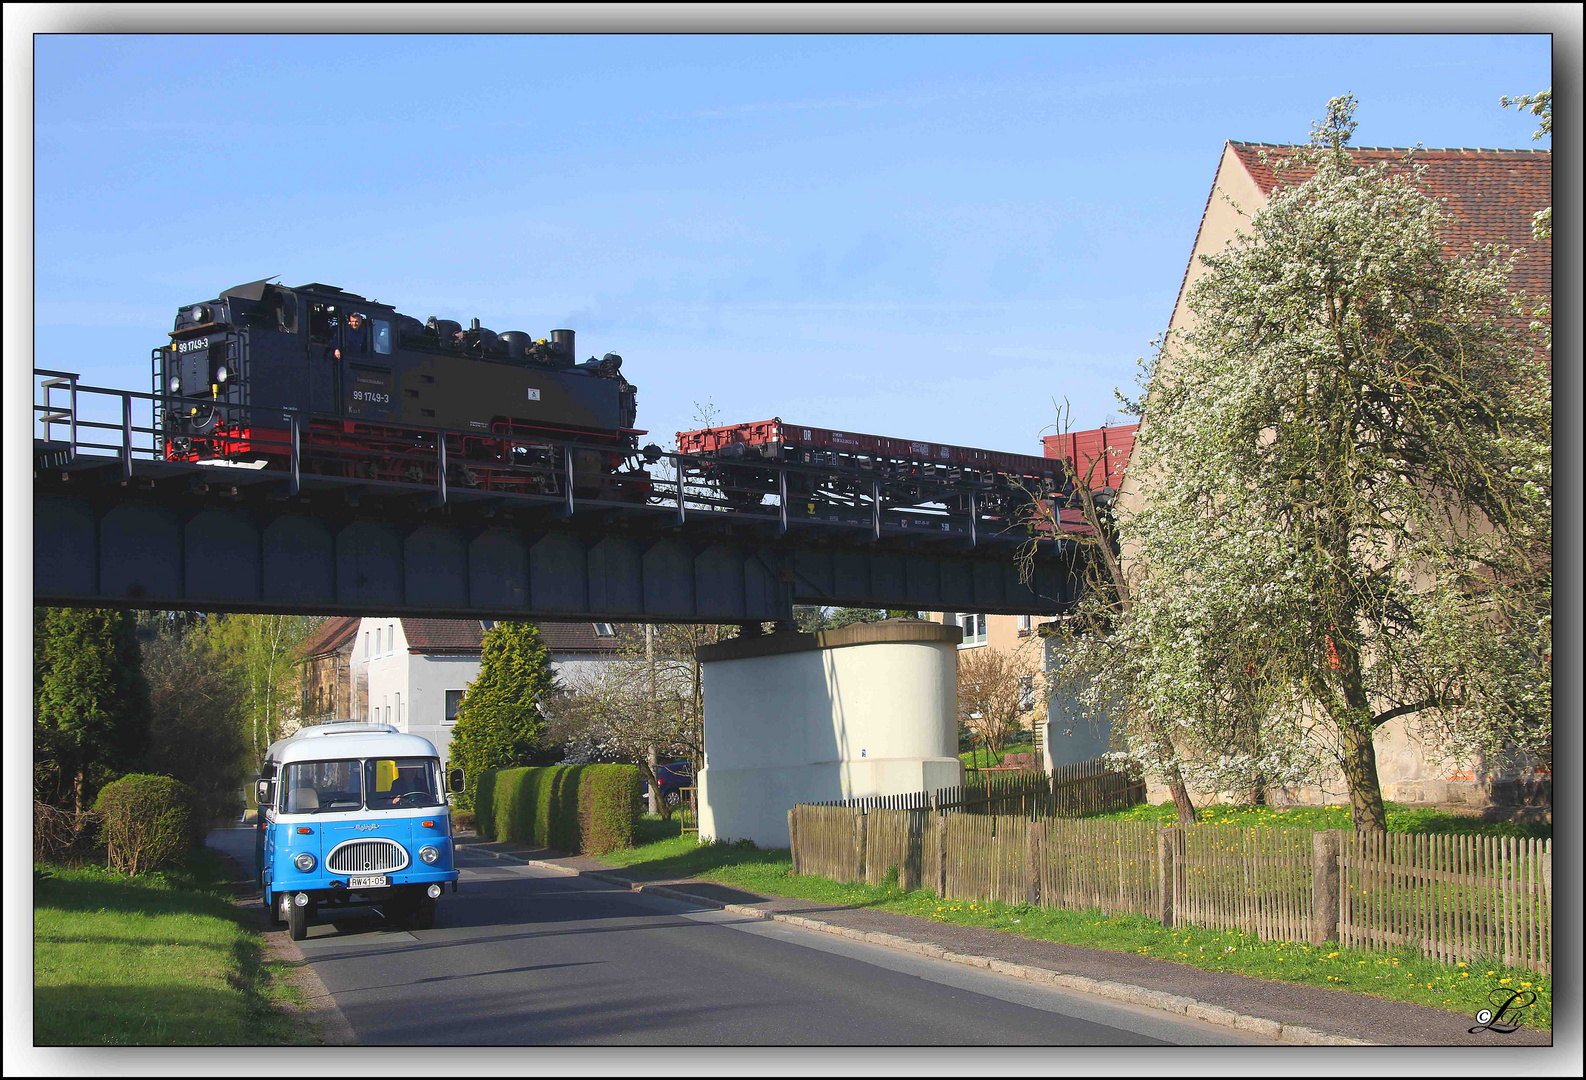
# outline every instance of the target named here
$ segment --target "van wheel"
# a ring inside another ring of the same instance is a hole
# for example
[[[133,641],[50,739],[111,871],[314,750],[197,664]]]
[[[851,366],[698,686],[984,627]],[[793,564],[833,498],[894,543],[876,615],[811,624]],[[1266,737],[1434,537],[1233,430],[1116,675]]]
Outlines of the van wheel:
[[[382,910],[388,922],[395,926],[405,925],[411,917],[413,909],[412,898],[407,894],[406,889],[398,887],[385,902]]]
[[[310,905],[299,905],[289,900],[289,910],[288,921],[291,939],[296,942],[305,939],[310,921]]]
[[[413,924],[416,929],[427,930],[433,929],[436,922],[437,900],[425,896],[420,898],[414,910],[413,917]]]
[[[272,926],[280,926],[286,923],[287,919],[284,908],[290,898],[285,894],[275,892],[267,906],[269,921]]]

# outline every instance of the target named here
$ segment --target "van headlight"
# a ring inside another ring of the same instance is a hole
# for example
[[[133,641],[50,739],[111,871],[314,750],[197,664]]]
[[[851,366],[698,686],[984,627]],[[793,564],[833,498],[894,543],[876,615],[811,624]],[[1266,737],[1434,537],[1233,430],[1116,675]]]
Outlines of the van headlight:
[[[313,855],[307,852],[302,852],[297,855],[294,860],[294,864],[299,871],[306,873],[312,871],[316,864],[316,861]]]
[[[436,847],[432,846],[426,846],[420,849],[419,854],[421,861],[427,864],[433,864],[438,860],[440,853]]]

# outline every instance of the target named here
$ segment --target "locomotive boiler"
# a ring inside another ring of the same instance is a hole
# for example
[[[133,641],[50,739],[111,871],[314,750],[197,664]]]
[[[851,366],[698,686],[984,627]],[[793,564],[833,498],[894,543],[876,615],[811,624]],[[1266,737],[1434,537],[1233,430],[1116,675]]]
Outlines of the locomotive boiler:
[[[637,389],[621,375],[622,358],[614,353],[577,362],[574,330],[557,329],[544,338],[432,317],[422,322],[387,305],[319,282],[291,288],[263,280],[225,290],[216,298],[179,309],[169,343],[151,353],[162,453],[170,460],[274,468],[289,458],[295,438],[303,471],[398,482],[433,482],[444,461],[449,483],[501,491],[560,494],[570,474],[577,497],[642,502],[650,490],[635,426]]]

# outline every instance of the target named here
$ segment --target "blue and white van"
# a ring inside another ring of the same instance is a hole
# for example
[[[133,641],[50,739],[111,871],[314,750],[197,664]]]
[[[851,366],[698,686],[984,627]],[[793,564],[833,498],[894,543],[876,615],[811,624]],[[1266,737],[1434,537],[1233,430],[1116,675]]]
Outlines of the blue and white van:
[[[459,874],[455,867],[447,791],[462,791],[464,779],[460,768],[443,778],[438,752],[430,741],[385,724],[334,722],[304,729],[269,746],[257,780],[258,823],[255,865],[263,898],[275,922],[287,922],[294,941],[302,939],[323,908],[362,904],[382,907],[387,917],[425,929],[433,926],[438,898],[448,884],[455,893]]]

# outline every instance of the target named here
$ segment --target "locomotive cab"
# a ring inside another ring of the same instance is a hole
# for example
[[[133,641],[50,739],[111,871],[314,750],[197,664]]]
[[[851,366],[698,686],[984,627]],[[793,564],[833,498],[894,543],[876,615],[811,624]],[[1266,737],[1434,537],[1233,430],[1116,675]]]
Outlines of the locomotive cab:
[[[649,488],[637,454],[636,389],[621,376],[619,355],[577,364],[572,330],[558,330],[538,341],[520,330],[503,333],[434,317],[423,323],[385,304],[318,282],[289,289],[264,279],[227,290],[215,299],[180,308],[168,344],[152,352],[159,429],[166,458],[215,465],[278,467],[290,460],[295,437],[307,471],[407,482],[434,482],[437,456],[458,459],[456,484],[555,494],[565,472],[563,451],[533,438],[581,444],[572,451],[576,493],[582,497],[642,498]]]

